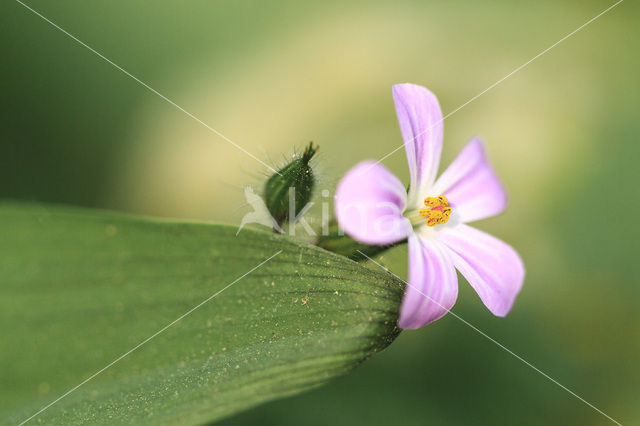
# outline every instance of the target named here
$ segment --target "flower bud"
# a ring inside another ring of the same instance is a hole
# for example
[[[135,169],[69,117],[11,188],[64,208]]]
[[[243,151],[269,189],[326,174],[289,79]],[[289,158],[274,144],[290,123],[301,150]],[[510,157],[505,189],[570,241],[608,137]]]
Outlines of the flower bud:
[[[278,224],[280,226],[286,221],[294,218],[307,204],[311,198],[314,187],[315,181],[312,168],[309,163],[319,148],[316,146],[311,141],[302,155],[294,155],[293,160],[268,179],[265,185],[264,192],[264,197],[265,203],[270,213]]]

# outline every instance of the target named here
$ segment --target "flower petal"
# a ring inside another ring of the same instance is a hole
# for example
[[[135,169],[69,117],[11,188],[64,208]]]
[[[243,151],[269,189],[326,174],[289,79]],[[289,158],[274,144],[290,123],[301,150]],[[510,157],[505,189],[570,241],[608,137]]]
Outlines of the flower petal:
[[[440,318],[450,310],[456,301],[458,292],[457,277],[453,263],[448,254],[449,250],[436,240],[427,240],[413,234],[409,238],[409,278],[400,312],[399,327],[406,329],[413,329],[421,327]]]
[[[505,209],[507,202],[507,195],[498,177],[488,161],[482,142],[478,139],[473,139],[461,152],[457,157],[438,179],[431,192],[438,195],[442,194],[446,196],[451,204],[454,212],[463,223],[483,219],[500,213]]]
[[[488,234],[466,225],[462,224],[453,228],[444,228],[438,235],[439,239],[452,250],[452,259],[455,266],[475,290],[483,302],[494,315],[505,316],[511,308],[517,295],[522,287],[525,272],[523,262],[514,249],[502,241]]]
[[[348,235],[362,243],[383,245],[393,243],[405,239],[412,231],[410,221],[401,215],[406,205],[406,191],[399,179],[390,172],[383,166],[372,161],[364,161],[353,167],[342,179],[337,188],[335,200],[335,210],[337,219],[340,226]]]
[[[409,199],[413,200],[415,195],[422,197],[422,192],[433,184],[439,166],[443,135],[442,113],[437,98],[430,91],[423,87],[407,83],[393,86],[393,93],[396,110],[409,165],[411,180]]]

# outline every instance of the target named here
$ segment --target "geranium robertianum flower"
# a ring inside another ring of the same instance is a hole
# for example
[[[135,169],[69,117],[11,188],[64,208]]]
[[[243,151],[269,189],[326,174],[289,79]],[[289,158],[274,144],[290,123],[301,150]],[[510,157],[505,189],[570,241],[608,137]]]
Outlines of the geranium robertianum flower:
[[[335,206],[338,223],[347,234],[359,242],[374,245],[387,245],[408,239],[409,255],[409,279],[400,311],[399,328],[418,328],[438,319],[448,312],[456,301],[458,291],[456,267],[475,290],[483,302],[494,315],[505,316],[511,308],[524,280],[524,266],[518,254],[507,243],[465,224],[501,213],[505,209],[507,199],[505,191],[486,157],[482,143],[477,139],[472,140],[436,181],[436,176],[440,159],[443,133],[442,114],[436,97],[426,88],[410,84],[401,84],[393,87],[394,100],[409,165],[410,185],[407,191],[398,178],[381,165],[372,161],[366,161],[357,165],[344,176],[337,188]]]

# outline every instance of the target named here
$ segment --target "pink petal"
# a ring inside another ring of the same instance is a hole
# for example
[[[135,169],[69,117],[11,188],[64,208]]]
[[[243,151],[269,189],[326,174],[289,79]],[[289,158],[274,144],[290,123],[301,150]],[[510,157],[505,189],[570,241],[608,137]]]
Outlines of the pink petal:
[[[353,167],[342,179],[337,188],[335,199],[335,210],[337,219],[340,226],[348,235],[362,243],[383,245],[393,243],[405,239],[412,231],[410,221],[402,216],[403,211],[406,205],[406,191],[399,179],[390,172],[383,166],[372,161],[364,161]]]
[[[449,250],[436,240],[425,240],[413,234],[409,238],[409,278],[400,312],[399,328],[412,329],[419,328],[442,317],[450,310],[456,301],[458,292],[457,277],[453,263],[448,254]]]
[[[432,189],[433,194],[438,195],[442,194],[446,196],[452,206],[454,214],[459,217],[461,222],[469,222],[493,216],[500,213],[505,209],[507,202],[507,195],[499,179],[488,161],[482,142],[477,139],[473,139],[442,174]]]
[[[522,260],[513,248],[495,237],[464,224],[451,228],[444,228],[438,234],[440,240],[452,250],[452,259],[455,266],[475,290],[483,302],[494,315],[505,316],[510,310],[522,286],[525,272]]]
[[[397,115],[404,143],[410,170],[411,182],[409,199],[413,199],[414,192],[422,197],[421,191],[433,184],[438,169],[441,153],[443,134],[442,113],[436,97],[430,91],[423,87],[411,84],[401,84],[393,86],[393,93]]]

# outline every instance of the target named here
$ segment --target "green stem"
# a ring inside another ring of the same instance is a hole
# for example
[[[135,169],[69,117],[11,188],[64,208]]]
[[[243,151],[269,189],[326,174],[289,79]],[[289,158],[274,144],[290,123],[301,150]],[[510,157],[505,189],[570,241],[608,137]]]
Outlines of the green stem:
[[[347,257],[356,261],[363,261],[369,258],[380,254],[391,248],[403,243],[404,241],[388,245],[368,245],[360,243],[348,236],[340,232],[337,222],[333,220],[329,223],[328,235],[320,235],[316,241],[316,245],[327,250]]]

